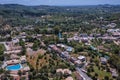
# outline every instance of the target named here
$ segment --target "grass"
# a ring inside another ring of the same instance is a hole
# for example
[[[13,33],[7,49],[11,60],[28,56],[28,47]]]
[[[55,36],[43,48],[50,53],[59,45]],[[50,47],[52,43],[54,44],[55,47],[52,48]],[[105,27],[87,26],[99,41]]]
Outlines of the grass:
[[[40,50],[36,53],[32,55],[27,55],[27,61],[28,61],[30,65],[32,65],[33,68],[36,69],[36,65],[37,61],[39,55],[44,55],[44,51],[40,51],[43,49]],[[45,61],[44,59],[40,59],[41,61],[38,61],[39,63],[38,62],[39,66],[41,62],[43,62],[44,65]],[[28,54],[29,54],[29,53],[28,52]],[[40,68],[41,67],[39,67],[39,68]]]
[[[2,44],[0,44],[0,54],[3,54],[3,52],[5,49],[4,45]]]
[[[112,76],[110,73],[105,71],[99,70],[97,66],[94,66],[93,68],[94,70],[95,71],[90,74],[93,76],[94,76],[96,72],[98,74],[98,78],[101,80],[104,79],[105,76],[107,76],[111,79],[113,80],[111,76]]]

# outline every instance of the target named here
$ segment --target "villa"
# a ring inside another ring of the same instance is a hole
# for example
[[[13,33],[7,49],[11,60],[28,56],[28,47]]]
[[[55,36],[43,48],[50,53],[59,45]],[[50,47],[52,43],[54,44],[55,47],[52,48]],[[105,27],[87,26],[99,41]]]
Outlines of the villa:
[[[16,59],[12,59],[14,60],[9,60],[5,62],[8,66],[9,65],[20,63],[20,61]]]
[[[17,38],[13,38],[12,41],[14,44],[19,43],[19,39]]]
[[[27,48],[31,48],[33,45],[33,43],[25,43],[25,47]]]
[[[69,46],[62,44],[57,44],[57,47],[63,48],[67,51],[70,52],[74,51],[74,48],[70,47],[72,46]]]
[[[116,69],[110,68],[110,72],[111,72],[113,77],[118,77],[118,73],[117,73]]]
[[[108,29],[107,32],[111,33],[116,32],[120,32],[120,29]]]
[[[4,54],[7,54],[8,55],[4,62],[3,63],[2,68],[6,70],[10,71],[10,76],[13,76],[14,80],[15,79],[19,78],[18,70],[19,71],[20,70],[21,71],[25,71],[25,72],[30,70],[30,69],[26,62],[27,62],[26,56],[20,56],[17,54],[22,52],[21,51],[22,47],[18,45],[14,44],[17,43],[17,39],[16,41],[14,40],[10,42],[6,42],[4,43],[5,49]],[[19,80],[21,79],[17,79]]]
[[[120,37],[120,32],[113,32],[112,35],[114,37]]]
[[[70,57],[69,53],[65,51],[61,53],[61,57],[69,59]]]
[[[79,36],[75,36],[72,38],[76,41],[79,41]]]
[[[26,56],[22,56],[21,55],[20,60],[22,64],[27,62]]]
[[[73,78],[69,76],[70,77],[68,77],[64,80],[73,80]]]
[[[107,63],[107,59],[103,57],[101,57],[100,60],[103,65],[105,65]]]
[[[80,67],[84,64],[79,60],[78,60],[74,62],[75,65],[79,67]]]
[[[11,42],[8,42],[4,45],[6,45],[6,51],[12,51],[21,50],[23,48],[20,46],[15,45]]]
[[[71,75],[72,74],[71,70],[67,69],[57,69],[56,72],[59,73]]]
[[[86,60],[85,56],[79,56],[78,59],[83,62],[86,61]]]
[[[115,23],[111,23],[109,24],[105,27],[113,28],[117,26],[117,24]]]
[[[77,58],[73,57],[71,57],[70,60],[73,64],[75,61],[77,61]]]
[[[26,64],[27,60],[26,62],[26,56],[22,56],[20,57],[13,55],[16,59],[13,59],[5,61],[4,64],[6,64],[3,68],[10,71],[10,75],[14,77],[15,76],[19,76],[18,73],[19,70],[23,72],[23,71],[26,72],[30,70],[30,67]]]
[[[97,49],[103,51],[108,52],[110,50],[108,49],[103,46],[97,46]]]

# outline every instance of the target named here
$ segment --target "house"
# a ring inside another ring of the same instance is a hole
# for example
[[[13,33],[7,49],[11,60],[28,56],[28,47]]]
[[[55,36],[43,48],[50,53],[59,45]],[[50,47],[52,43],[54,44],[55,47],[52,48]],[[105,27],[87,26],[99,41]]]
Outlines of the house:
[[[64,80],[73,80],[73,78],[69,76],[70,77],[68,77]]]
[[[27,66],[22,69],[25,71],[29,71],[31,69],[29,68],[31,67]]]
[[[79,37],[80,42],[88,42],[89,40],[89,36],[86,34],[80,34],[80,39]]]
[[[116,69],[110,68],[110,72],[111,72],[113,77],[118,77],[118,73],[117,73]]]
[[[8,51],[17,50],[21,50],[22,47],[20,46],[15,45],[13,42],[6,42],[6,47],[10,48],[8,50]]]
[[[120,37],[120,32],[113,32],[112,35],[114,37]]]
[[[72,38],[76,41],[79,41],[79,36],[75,36]]]
[[[74,63],[76,66],[81,67],[83,66],[83,64],[80,60],[76,60]]]
[[[110,50],[106,48],[103,46],[97,46],[97,49],[100,50],[107,52]]]
[[[19,56],[15,54],[11,54],[10,57],[10,59],[19,59]]]
[[[70,60],[73,64],[75,61],[77,61],[77,58],[73,57],[71,57]]]
[[[84,56],[79,56],[78,59],[82,62],[86,61],[86,57]]]
[[[72,74],[71,70],[67,69],[63,69],[65,75],[66,74],[71,75]]]
[[[61,51],[56,45],[49,45],[49,48],[60,54],[62,53],[62,49]]]
[[[117,38],[110,36],[104,36],[106,37],[101,37],[102,40],[111,42],[112,41],[117,39]]]
[[[70,57],[69,53],[67,51],[63,51],[65,52],[62,52],[60,56],[63,58],[65,58],[69,59]]]
[[[80,33],[80,37],[87,37],[89,36],[85,33],[81,34]]]
[[[99,32],[98,34],[93,35],[96,37],[101,37],[102,36]]]
[[[100,60],[103,65],[105,65],[107,63],[107,59],[103,57],[100,57]]]
[[[25,47],[28,48],[32,48],[33,47],[33,43],[25,43]]]
[[[120,29],[108,29],[107,32],[110,33],[116,32],[120,32]]]
[[[13,60],[9,60],[5,62],[8,66],[9,65],[20,63],[20,60],[14,59]]]
[[[57,68],[56,73],[60,73],[64,74],[63,70],[62,69],[58,69]]]
[[[71,70],[67,69],[57,69],[56,72],[59,73],[71,75],[72,74]]]
[[[44,35],[41,34],[37,34],[36,38],[40,38]]]
[[[17,38],[13,38],[12,41],[14,44],[19,43],[19,39]]]
[[[71,38],[67,38],[68,43],[69,42],[74,40],[73,37]]]
[[[74,50],[72,47],[68,46],[66,49],[66,51],[71,52]]]
[[[57,44],[58,47],[65,48],[65,45],[63,44]]]
[[[21,56],[20,59],[22,64],[27,62],[26,56]]]
[[[113,28],[117,26],[117,24],[115,23],[111,23],[109,24],[105,27]]]

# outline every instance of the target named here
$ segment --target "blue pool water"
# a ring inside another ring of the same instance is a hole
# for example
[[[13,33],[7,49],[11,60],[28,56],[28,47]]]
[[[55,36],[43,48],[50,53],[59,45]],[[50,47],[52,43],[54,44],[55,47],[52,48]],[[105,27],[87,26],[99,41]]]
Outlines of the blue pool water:
[[[21,64],[14,64],[16,65],[11,65],[6,67],[7,70],[15,71],[16,70],[20,70],[22,68]]]
[[[72,47],[68,47],[66,50],[70,52],[74,49]]]

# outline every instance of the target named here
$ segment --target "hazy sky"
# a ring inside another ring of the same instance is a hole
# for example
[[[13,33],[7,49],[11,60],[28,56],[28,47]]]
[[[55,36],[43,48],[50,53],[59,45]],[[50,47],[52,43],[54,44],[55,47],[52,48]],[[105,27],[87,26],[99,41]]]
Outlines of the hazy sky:
[[[0,0],[0,4],[17,4],[30,5],[91,5],[104,4],[120,4],[120,0]]]

